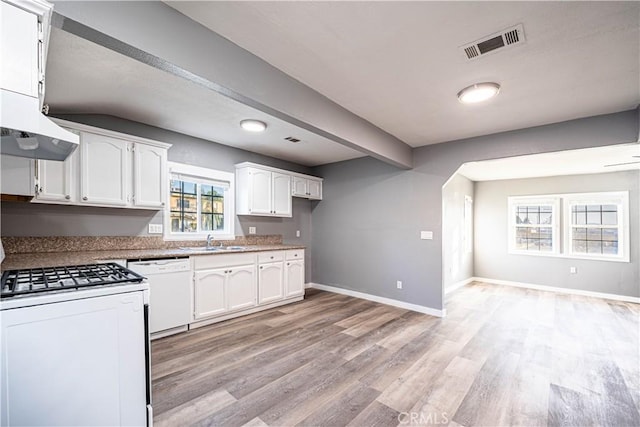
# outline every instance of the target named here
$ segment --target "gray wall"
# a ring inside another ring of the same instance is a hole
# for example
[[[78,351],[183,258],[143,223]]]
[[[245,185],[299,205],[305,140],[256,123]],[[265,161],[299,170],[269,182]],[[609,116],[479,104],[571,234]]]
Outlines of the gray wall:
[[[465,216],[465,197],[474,198],[474,182],[459,174],[455,174],[442,189],[443,215],[442,225],[443,245],[443,283],[445,290],[450,286],[474,276],[474,265],[473,246],[467,251],[466,238],[473,239],[473,230],[470,236],[466,237]],[[470,216],[473,222],[473,211]]]
[[[388,162],[407,168],[411,167],[411,148],[400,140],[356,115],[261,59],[185,16],[163,3],[156,1],[56,1],[54,6],[56,13],[90,27],[84,28],[62,19],[54,19],[54,25],[99,44],[115,49],[134,58],[187,78],[188,72],[198,76],[197,83],[265,112],[322,135],[328,138]],[[134,52],[136,48],[143,52]]]
[[[422,147],[414,150],[414,170],[401,171],[370,158],[342,162],[315,168],[315,172],[325,178],[324,200],[313,209],[313,282],[341,287],[439,309],[443,308],[442,241],[442,185],[464,162],[632,142],[638,139],[638,109],[624,112]],[[419,240],[419,230],[434,230],[434,240]],[[395,280],[405,280],[404,290],[395,290]]]
[[[74,206],[49,205],[33,203],[5,203],[0,206],[0,233],[4,236],[118,236],[147,235],[149,223],[163,223],[163,212],[147,210]],[[311,170],[304,166],[261,155],[154,127],[110,116],[92,115],[58,115],[63,119],[173,144],[168,153],[168,160],[187,164],[230,172],[235,172],[234,164],[248,161],[308,174]],[[250,226],[257,226],[257,234],[282,234],[286,243],[299,244],[310,247],[311,231],[311,210],[315,203],[304,199],[293,198],[293,218],[252,217],[248,216],[236,217],[235,235],[246,235]],[[310,279],[311,269],[310,248],[307,252],[307,274]],[[301,238],[296,237],[295,230],[301,230]]]
[[[628,171],[613,173],[480,182],[476,182],[475,219],[476,223],[475,240],[475,276],[485,278],[504,280],[638,297],[640,293],[639,256],[639,214],[640,206],[639,193],[640,171]],[[508,217],[507,198],[511,196],[613,191],[624,191],[629,190],[631,258],[630,263],[508,254]],[[570,267],[577,267],[577,274],[570,274]]]

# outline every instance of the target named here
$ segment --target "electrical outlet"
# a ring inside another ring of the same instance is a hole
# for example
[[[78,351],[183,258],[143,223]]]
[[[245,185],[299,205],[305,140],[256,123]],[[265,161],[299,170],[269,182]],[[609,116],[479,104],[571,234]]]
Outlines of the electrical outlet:
[[[256,234],[257,230],[256,232],[256,227],[249,227],[249,234]]]
[[[299,237],[301,236],[301,234],[300,230],[296,230],[296,237],[300,238]]]
[[[577,267],[570,267],[570,274],[577,274]]]
[[[163,232],[163,225],[161,224],[148,224],[148,233],[151,234],[162,234]]]
[[[402,289],[402,285],[403,287],[402,281],[400,281],[398,280],[396,284],[397,288],[398,289]]]
[[[433,240],[433,231],[421,231],[420,234],[420,238],[423,240]]]

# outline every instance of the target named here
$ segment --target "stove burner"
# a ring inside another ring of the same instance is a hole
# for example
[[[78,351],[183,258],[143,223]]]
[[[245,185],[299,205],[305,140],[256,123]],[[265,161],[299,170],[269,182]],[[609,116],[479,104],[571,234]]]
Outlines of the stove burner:
[[[1,290],[0,297],[9,297],[19,295],[65,290],[77,290],[81,288],[122,283],[138,283],[144,281],[143,277],[115,263],[107,263],[103,264],[94,264],[60,267],[51,267],[43,268],[5,271],[2,275],[0,286]]]

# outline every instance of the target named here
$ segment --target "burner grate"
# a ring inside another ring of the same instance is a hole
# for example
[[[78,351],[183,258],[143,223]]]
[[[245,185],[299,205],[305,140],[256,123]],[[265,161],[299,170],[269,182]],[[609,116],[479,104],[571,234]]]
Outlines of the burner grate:
[[[140,283],[145,278],[115,263],[104,263],[57,267],[50,267],[5,271],[2,275],[0,285],[1,292],[0,296],[4,297],[64,290],[75,290],[86,287],[124,283]]]

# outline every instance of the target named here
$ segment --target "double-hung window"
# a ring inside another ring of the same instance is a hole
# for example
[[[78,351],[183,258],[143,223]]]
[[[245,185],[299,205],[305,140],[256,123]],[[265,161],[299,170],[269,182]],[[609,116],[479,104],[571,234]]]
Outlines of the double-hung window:
[[[509,197],[509,253],[518,254],[527,254],[616,261],[629,261],[629,241],[628,192],[611,192]]]
[[[509,253],[539,254],[557,254],[559,250],[559,202],[557,198],[523,197],[509,197]]]
[[[233,194],[234,174],[203,168],[171,162],[169,166],[170,174],[170,182],[169,205],[167,210],[165,224],[165,238],[172,239],[202,239],[209,235],[219,238],[229,239],[234,238],[234,199]]]
[[[595,193],[566,195],[564,199],[566,223],[565,234],[565,252],[572,257],[600,259],[629,260],[628,245],[628,192],[613,192],[611,193]]]

